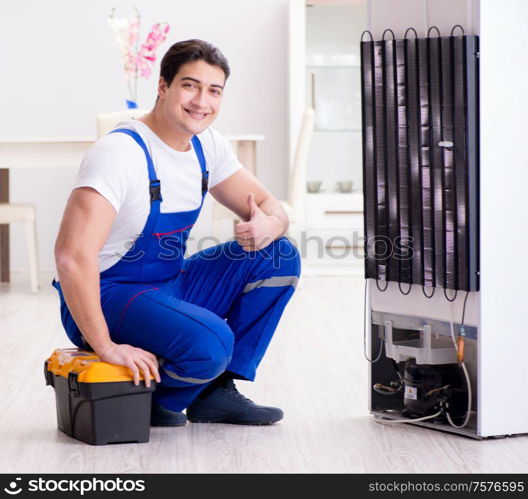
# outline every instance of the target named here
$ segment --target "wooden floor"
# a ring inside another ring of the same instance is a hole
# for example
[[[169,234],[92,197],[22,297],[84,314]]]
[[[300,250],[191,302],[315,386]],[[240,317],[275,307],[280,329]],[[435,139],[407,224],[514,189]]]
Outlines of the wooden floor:
[[[28,282],[17,275],[12,285],[0,284],[0,351],[2,356],[0,375],[0,470],[5,473],[55,473],[59,472],[112,473],[232,473],[292,473],[376,472],[383,473],[477,472],[496,473],[528,471],[528,436],[479,441],[409,425],[387,426],[377,424],[367,411],[367,364],[362,353],[362,314],[363,282],[361,277],[306,277],[286,311],[255,383],[239,382],[240,391],[260,403],[275,404],[284,409],[286,415],[284,421],[269,427],[248,427],[224,425],[189,424],[183,428],[152,428],[150,443],[94,447],[78,442],[57,431],[53,388],[44,386],[43,362],[54,348],[70,346],[61,328],[56,291],[49,286],[47,276],[40,295],[31,295]]]

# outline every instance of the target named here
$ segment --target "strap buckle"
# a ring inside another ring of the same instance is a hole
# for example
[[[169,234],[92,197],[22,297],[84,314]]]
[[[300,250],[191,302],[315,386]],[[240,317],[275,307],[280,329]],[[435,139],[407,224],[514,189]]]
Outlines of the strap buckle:
[[[160,200],[162,199],[161,194],[160,180],[156,179],[150,181],[150,202]]]
[[[206,170],[202,175],[202,196],[206,195],[205,194],[208,190],[208,182],[209,172]]]

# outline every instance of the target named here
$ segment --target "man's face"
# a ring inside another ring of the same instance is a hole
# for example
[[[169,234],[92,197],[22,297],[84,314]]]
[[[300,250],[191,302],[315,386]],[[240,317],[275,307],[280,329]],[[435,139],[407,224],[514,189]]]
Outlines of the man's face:
[[[194,135],[203,132],[214,120],[219,112],[225,81],[225,76],[223,71],[220,67],[209,64],[202,60],[198,60],[182,65],[168,88],[165,81],[161,77],[158,92],[161,105],[166,118],[172,126],[186,134]]]

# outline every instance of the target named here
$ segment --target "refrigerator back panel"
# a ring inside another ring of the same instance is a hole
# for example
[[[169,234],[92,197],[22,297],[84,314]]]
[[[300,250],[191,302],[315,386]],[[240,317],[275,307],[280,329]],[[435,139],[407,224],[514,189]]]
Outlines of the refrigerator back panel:
[[[401,40],[361,41],[364,220],[367,252],[365,263],[366,278],[450,289],[475,291],[479,289],[478,229],[478,36],[431,37],[422,39],[411,36]]]

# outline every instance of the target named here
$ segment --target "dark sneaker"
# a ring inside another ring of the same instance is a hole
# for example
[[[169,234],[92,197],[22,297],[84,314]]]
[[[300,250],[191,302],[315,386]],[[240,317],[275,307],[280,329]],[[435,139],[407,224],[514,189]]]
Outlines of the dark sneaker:
[[[177,412],[169,410],[154,402],[153,401],[151,412],[151,426],[158,427],[176,427],[185,426],[187,422],[186,416],[181,412]]]
[[[218,384],[214,388],[198,398],[188,407],[186,412],[188,420],[194,423],[225,423],[247,425],[270,425],[282,419],[284,415],[282,410],[278,408],[262,406],[256,404],[239,393],[232,379],[228,379],[222,384]]]

